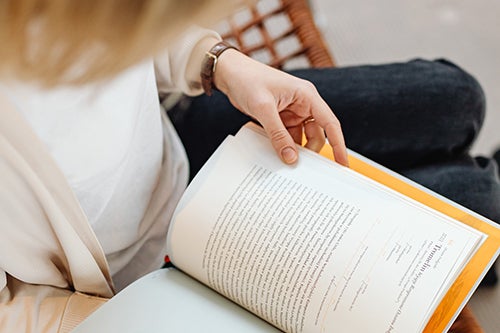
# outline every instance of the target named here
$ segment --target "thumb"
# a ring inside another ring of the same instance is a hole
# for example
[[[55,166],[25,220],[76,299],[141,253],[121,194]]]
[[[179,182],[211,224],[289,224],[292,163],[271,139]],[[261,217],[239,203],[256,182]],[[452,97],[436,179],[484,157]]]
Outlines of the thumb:
[[[290,134],[285,127],[277,111],[275,110],[269,110],[269,112],[265,112],[266,116],[264,119],[260,119],[260,122],[264,128],[275,150],[282,161],[288,164],[292,164],[296,162],[298,158],[298,153],[296,145]]]

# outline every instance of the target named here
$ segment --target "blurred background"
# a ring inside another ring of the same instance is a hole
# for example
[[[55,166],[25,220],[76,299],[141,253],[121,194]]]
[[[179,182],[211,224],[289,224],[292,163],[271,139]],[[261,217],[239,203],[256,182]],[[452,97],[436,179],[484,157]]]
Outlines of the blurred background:
[[[474,147],[474,153],[491,156],[500,146],[500,1],[496,0],[355,0],[310,0],[316,20],[339,66],[409,60],[416,57],[431,59],[444,57],[456,63],[477,78],[485,90],[487,101],[487,117],[481,133]]]

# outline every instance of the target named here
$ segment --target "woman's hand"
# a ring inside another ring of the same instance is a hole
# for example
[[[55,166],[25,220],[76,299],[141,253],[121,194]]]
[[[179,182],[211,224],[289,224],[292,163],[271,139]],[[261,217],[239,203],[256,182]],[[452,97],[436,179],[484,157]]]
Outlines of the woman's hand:
[[[214,76],[214,82],[217,88],[228,96],[232,104],[242,112],[256,119],[264,128],[271,140],[274,148],[282,160],[290,165],[298,160],[298,153],[294,143],[302,144],[302,135],[304,131],[307,140],[306,147],[317,152],[322,148],[325,142],[325,131],[329,142],[332,147],[336,161],[344,166],[348,165],[346,148],[340,124],[330,108],[320,96],[313,84],[258,62],[235,50],[230,49],[224,52],[219,58]]]

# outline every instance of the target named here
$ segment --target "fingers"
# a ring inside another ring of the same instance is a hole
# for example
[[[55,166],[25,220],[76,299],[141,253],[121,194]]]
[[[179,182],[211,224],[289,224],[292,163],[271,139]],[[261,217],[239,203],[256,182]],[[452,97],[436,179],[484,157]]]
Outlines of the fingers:
[[[344,139],[340,125],[337,120],[337,123],[329,123],[325,128],[327,135],[328,140],[333,150],[335,161],[344,166],[349,166],[347,151]]]
[[[333,150],[335,161],[341,165],[348,166],[348,162],[347,151],[340,123],[326,103],[318,95],[318,98],[313,99],[314,101],[312,108],[313,115],[315,119],[316,126],[323,129]],[[317,131],[317,129],[311,129],[311,131]]]
[[[318,153],[325,144],[325,136],[323,128],[320,127],[314,119],[312,121],[304,122],[303,124],[304,130],[307,140],[305,147]]]
[[[294,140],[284,125],[277,111],[273,105],[268,105],[267,110],[263,110],[266,116],[259,119],[266,132],[268,135],[275,150],[282,161],[288,164],[292,164],[296,162],[298,158],[298,152]],[[292,132],[296,136],[294,129]]]
[[[302,145],[303,134],[302,136],[303,131],[302,124],[300,124],[296,126],[286,127],[292,138],[296,144],[301,145]]]
[[[341,165],[348,166],[348,161],[347,152],[340,124],[338,120],[325,102],[318,95],[316,101],[316,105],[311,105],[311,109],[314,116],[314,120],[305,122],[298,125],[286,128],[274,104],[270,103],[260,104],[259,109],[262,116],[258,118],[268,135],[274,148],[282,160],[288,164],[292,164],[296,162],[298,158],[298,152],[295,143],[301,144],[302,140],[302,130],[304,130],[307,139],[306,148],[319,152],[325,143],[325,131],[329,142],[333,150],[335,161]]]

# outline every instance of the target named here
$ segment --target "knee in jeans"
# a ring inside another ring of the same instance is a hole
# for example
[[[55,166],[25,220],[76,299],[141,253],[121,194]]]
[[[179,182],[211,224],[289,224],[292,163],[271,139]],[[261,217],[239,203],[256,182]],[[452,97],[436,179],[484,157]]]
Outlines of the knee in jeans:
[[[470,147],[478,135],[485,116],[485,97],[481,86],[475,78],[456,65],[444,59],[432,61],[418,59],[410,62],[412,75],[407,76],[409,84],[405,89],[410,89],[419,106],[417,111],[425,113],[420,116],[427,121],[428,126],[427,130],[438,134],[446,143],[450,151],[455,153],[464,152]]]
[[[471,124],[478,132],[484,120],[486,103],[484,91],[478,81],[470,74],[455,64],[445,59],[439,59],[430,63],[433,68],[433,81],[436,89],[440,89],[445,103],[448,104],[446,108],[447,112],[452,112],[455,116],[460,118],[463,123]]]

